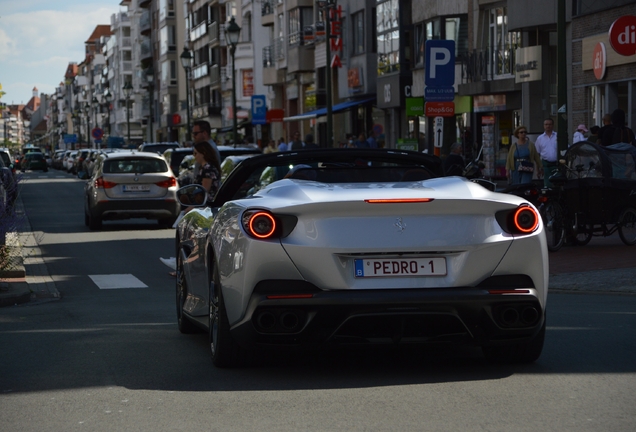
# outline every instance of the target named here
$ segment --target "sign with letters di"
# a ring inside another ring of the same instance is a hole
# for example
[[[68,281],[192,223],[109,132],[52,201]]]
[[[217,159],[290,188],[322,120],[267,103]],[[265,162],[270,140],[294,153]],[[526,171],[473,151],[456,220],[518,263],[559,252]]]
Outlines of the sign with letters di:
[[[427,40],[425,46],[425,83],[427,87],[453,87],[455,79],[455,41],[451,40]]]

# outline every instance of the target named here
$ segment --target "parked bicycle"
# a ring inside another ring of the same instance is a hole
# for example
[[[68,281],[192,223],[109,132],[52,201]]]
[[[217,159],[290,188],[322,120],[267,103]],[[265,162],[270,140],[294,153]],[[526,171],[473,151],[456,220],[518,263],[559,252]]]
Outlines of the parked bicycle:
[[[558,171],[549,178],[554,188],[542,190],[539,200],[541,204],[539,209],[544,221],[548,250],[553,251],[559,250],[568,238],[576,245],[585,245],[595,236],[609,236],[617,232],[625,245],[636,245],[636,148],[628,144],[616,144],[605,148],[590,142],[580,142],[570,147],[558,166]]]

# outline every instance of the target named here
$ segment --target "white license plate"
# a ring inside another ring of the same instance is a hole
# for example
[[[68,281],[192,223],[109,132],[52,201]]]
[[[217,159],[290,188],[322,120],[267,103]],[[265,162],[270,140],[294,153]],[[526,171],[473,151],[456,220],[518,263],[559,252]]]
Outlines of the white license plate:
[[[355,277],[383,277],[416,276],[443,276],[447,274],[446,261],[445,257],[437,257],[433,258],[414,258],[408,259],[404,258],[390,259],[355,259]]]
[[[146,192],[150,191],[150,185],[124,185],[123,188],[124,192]]]

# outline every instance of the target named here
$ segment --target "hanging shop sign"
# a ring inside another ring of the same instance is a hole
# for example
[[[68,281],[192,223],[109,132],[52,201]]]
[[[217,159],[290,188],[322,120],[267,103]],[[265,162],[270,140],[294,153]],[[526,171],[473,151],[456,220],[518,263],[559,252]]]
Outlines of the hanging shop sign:
[[[593,68],[594,74],[598,81],[604,78],[606,72],[607,58],[605,44],[601,42],[598,42],[594,50],[593,55]]]
[[[618,54],[625,56],[631,56],[636,54],[636,16],[626,15],[628,16],[623,16],[614,21],[609,30],[609,40],[612,47]]]
[[[331,38],[329,42],[332,55],[330,66],[332,68],[337,67],[341,69],[342,65],[339,54],[341,54],[343,49],[342,30],[342,8],[340,4],[335,8],[329,8],[330,20],[329,25]]]
[[[542,46],[534,46],[516,49],[515,74],[515,83],[537,81],[542,79],[541,71],[542,67],[541,59],[542,55]]]

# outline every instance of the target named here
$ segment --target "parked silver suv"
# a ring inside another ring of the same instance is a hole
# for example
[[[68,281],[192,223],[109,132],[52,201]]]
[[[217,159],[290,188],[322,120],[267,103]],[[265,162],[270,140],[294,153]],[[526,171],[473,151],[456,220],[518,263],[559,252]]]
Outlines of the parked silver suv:
[[[131,151],[123,151],[112,153],[102,153],[97,157],[92,175],[85,185],[85,224],[92,230],[100,229],[103,220],[114,220],[138,218],[155,219],[163,226],[168,227],[172,225],[180,212],[181,207],[176,198],[177,182],[163,157],[155,153]]]

